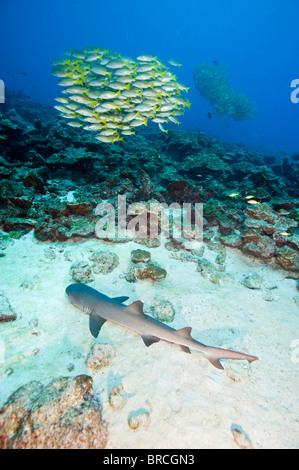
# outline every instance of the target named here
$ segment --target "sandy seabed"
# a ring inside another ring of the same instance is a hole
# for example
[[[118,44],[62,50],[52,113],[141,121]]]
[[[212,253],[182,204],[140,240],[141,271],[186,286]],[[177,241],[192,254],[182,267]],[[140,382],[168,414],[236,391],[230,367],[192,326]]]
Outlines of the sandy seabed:
[[[294,299],[298,293],[295,280],[287,278],[287,273],[251,259],[234,249],[227,249],[226,272],[232,275],[232,281],[226,286],[215,285],[196,271],[196,263],[177,260],[163,246],[151,249],[152,259],[168,271],[166,279],[154,283],[145,280],[134,283],[127,282],[123,274],[128,270],[131,250],[143,247],[133,242],[110,244],[96,239],[74,244],[39,243],[30,232],[5,250],[6,256],[0,259],[1,289],[18,315],[17,321],[0,324],[0,338],[5,347],[0,368],[0,406],[19,387],[35,379],[47,385],[54,377],[84,374],[93,376],[94,395],[103,404],[103,418],[108,422],[109,436],[107,449],[132,449],[136,448],[157,449],[237,448],[230,429],[237,427],[243,431],[254,448],[299,448],[299,309]],[[156,297],[171,300],[176,312],[175,320],[169,325],[177,329],[191,325],[193,338],[208,345],[237,350],[259,356],[260,360],[249,364],[245,361],[222,361],[225,371],[215,369],[201,353],[186,354],[176,346],[163,342],[155,343],[147,349],[139,335],[110,323],[105,323],[98,338],[94,339],[89,332],[87,315],[72,306],[65,296],[65,289],[72,281],[69,274],[71,261],[88,260],[91,250],[111,250],[119,256],[120,265],[108,275],[96,274],[91,286],[112,297],[126,295],[131,298],[127,303],[142,299],[146,311]],[[84,362],[91,348],[95,343],[110,343],[115,347],[116,355],[111,365],[98,371],[89,370]],[[121,382],[127,395],[127,400],[122,409],[114,410],[109,403],[109,392]],[[256,290],[250,289],[242,284],[244,277],[251,273],[257,273],[265,280],[264,288]],[[133,431],[128,424],[129,417],[144,412],[149,416],[148,424]],[[214,262],[216,254],[206,249],[203,256]],[[74,368],[69,372],[70,362]],[[49,248],[54,255],[49,257]]]

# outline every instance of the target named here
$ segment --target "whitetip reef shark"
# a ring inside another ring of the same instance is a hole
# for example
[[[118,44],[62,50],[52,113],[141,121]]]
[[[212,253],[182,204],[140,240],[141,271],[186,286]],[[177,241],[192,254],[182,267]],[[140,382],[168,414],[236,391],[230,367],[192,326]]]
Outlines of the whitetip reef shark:
[[[127,306],[122,304],[130,297],[121,297],[111,298],[84,284],[78,283],[69,285],[66,289],[66,293],[71,303],[75,306],[89,315],[89,325],[91,334],[96,338],[98,335],[103,324],[108,321],[129,329],[139,334],[142,338],[146,346],[148,346],[161,340],[179,345],[182,350],[187,353],[191,353],[190,348],[204,353],[212,365],[219,369],[224,369],[219,359],[223,359],[246,360],[250,363],[260,358],[239,352],[205,345],[195,340],[191,336],[191,328],[187,327],[177,330],[143,313],[143,301],[137,301]]]

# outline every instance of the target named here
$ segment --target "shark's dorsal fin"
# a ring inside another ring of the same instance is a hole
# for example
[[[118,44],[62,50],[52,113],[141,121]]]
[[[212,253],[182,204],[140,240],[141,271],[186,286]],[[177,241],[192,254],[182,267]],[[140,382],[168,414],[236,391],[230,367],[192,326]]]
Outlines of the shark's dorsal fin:
[[[92,334],[96,339],[98,335],[102,326],[106,321],[106,320],[100,317],[90,314],[89,319],[89,326],[91,334]]]
[[[177,330],[177,334],[185,338],[192,339],[194,339],[191,336],[191,332],[192,328],[190,327],[184,327],[184,328]]]
[[[129,305],[128,308],[130,308],[130,310],[133,310],[136,314],[143,315],[144,315],[143,308],[143,302],[139,300],[140,301],[136,301]]]
[[[119,296],[121,297],[116,297],[112,298],[112,300],[122,303],[128,300],[130,298],[126,296]]]

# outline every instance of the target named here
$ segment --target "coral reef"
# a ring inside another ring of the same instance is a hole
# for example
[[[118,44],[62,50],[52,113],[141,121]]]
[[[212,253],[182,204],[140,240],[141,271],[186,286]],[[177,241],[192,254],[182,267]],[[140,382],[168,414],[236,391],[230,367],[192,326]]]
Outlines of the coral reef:
[[[11,94],[11,98],[4,108],[0,123],[1,133],[7,138],[0,141],[0,220],[2,232],[0,236],[0,253],[3,257],[6,250],[16,239],[32,230],[39,241],[75,241],[95,237],[95,229],[98,217],[95,213],[97,205],[103,201],[112,204],[117,209],[118,195],[126,195],[126,205],[143,202],[147,208],[151,201],[167,204],[178,203],[203,203],[203,238],[206,243],[216,235],[223,246],[233,247],[262,260],[275,262],[277,266],[297,272],[296,263],[287,262],[282,248],[289,247],[294,258],[299,249],[299,192],[297,183],[299,176],[299,162],[286,156],[282,159],[243,146],[220,143],[201,132],[192,132],[169,130],[168,134],[159,132],[150,123],[146,129],[138,129],[133,140],[129,135],[126,141],[107,145],[94,141],[90,132],[78,132],[56,117],[48,107],[29,102],[25,97]],[[96,261],[89,259],[88,264],[73,266],[71,272],[76,282],[91,282],[96,271],[103,269],[95,267]],[[136,263],[138,255],[133,254],[131,278],[136,280],[138,272],[141,277],[151,270],[155,271],[150,260],[142,260],[151,267]],[[160,238],[140,238],[134,240],[148,248],[154,248],[160,245]],[[180,259],[192,261],[192,256],[183,252],[182,246],[176,245]],[[158,219],[158,234],[162,231],[158,213],[154,212],[150,215]],[[166,249],[172,249],[179,240],[169,240]],[[112,235],[107,240],[111,242],[127,242]],[[250,205],[247,199],[248,194],[257,201],[257,205]],[[237,197],[229,197],[236,192]]]

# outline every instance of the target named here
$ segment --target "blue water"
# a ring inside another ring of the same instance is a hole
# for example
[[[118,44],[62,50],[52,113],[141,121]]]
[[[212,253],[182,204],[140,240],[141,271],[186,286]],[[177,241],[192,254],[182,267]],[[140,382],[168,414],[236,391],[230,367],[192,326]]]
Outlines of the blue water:
[[[299,78],[298,54],[299,32],[298,24],[299,4],[297,0],[172,0],[131,1],[115,0],[0,0],[0,40],[1,48],[0,77],[8,88],[21,89],[33,99],[54,104],[54,98],[61,91],[57,85],[57,78],[51,75],[51,63],[54,58],[61,57],[67,48],[81,49],[86,46],[104,47],[133,58],[143,53],[156,55],[163,60],[174,58],[184,65],[176,70],[179,80],[190,87],[188,98],[192,103],[191,108],[185,111],[180,128],[185,129],[197,129],[230,142],[241,142],[259,149],[277,154],[280,150],[291,154],[299,151],[299,105],[291,102],[291,80]],[[221,120],[215,116],[209,103],[200,96],[194,85],[193,72],[196,64],[215,60],[228,67],[231,85],[237,90],[246,93],[256,104],[259,114],[251,120],[236,122],[231,119]],[[210,111],[213,118],[207,118]]]

